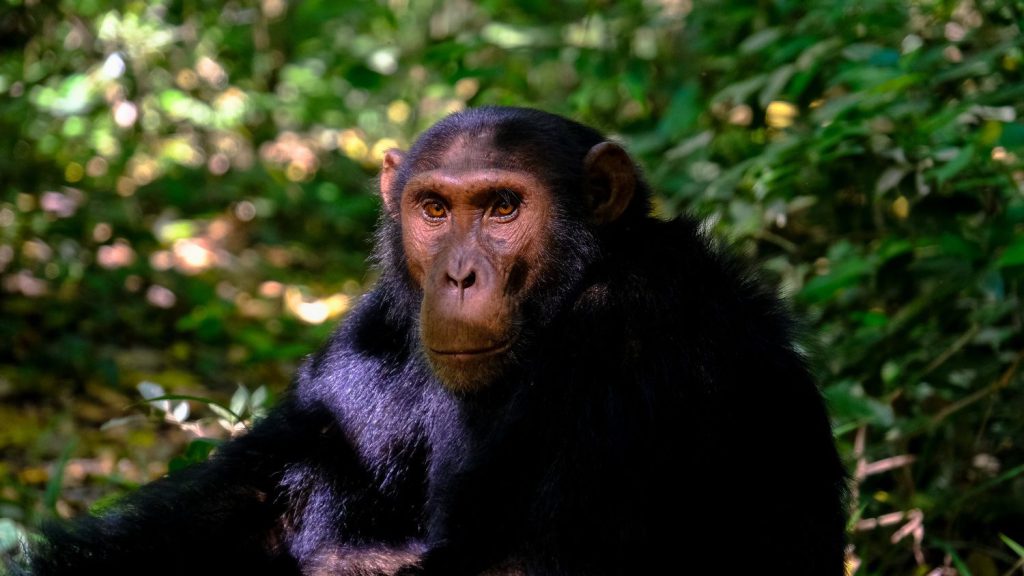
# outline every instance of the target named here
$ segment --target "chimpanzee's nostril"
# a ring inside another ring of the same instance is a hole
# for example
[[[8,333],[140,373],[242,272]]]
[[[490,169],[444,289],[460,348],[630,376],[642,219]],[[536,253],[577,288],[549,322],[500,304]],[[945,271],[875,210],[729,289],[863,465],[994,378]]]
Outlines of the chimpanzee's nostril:
[[[474,285],[476,280],[476,276],[475,271],[471,270],[466,273],[449,273],[446,275],[448,284],[451,288],[463,291]]]

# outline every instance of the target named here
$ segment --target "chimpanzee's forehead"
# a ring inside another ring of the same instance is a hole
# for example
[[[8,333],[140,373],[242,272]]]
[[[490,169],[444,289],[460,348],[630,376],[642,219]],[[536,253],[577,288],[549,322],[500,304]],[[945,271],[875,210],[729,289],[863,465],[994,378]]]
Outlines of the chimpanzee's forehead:
[[[443,148],[429,158],[417,158],[416,171],[443,169],[455,171],[467,171],[481,169],[521,170],[530,167],[531,163],[525,150],[498,146],[495,140],[494,133],[490,131],[480,131],[472,133],[462,133],[449,140]]]

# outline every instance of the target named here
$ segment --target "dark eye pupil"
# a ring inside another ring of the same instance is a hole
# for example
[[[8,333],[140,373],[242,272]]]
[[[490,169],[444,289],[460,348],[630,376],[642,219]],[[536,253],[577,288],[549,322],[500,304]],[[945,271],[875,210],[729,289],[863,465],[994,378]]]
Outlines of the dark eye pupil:
[[[435,217],[440,217],[443,213],[444,209],[439,203],[435,202],[431,202],[425,205],[425,210],[428,216]]]
[[[504,195],[503,195],[498,198],[494,209],[497,215],[502,216],[508,216],[515,212],[517,205],[515,200]]]

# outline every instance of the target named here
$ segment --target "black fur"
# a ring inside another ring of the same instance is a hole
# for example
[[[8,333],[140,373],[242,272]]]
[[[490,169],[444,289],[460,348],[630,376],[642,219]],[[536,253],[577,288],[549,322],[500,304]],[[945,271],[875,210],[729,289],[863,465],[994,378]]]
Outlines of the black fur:
[[[412,172],[433,161],[461,135],[486,134],[516,167],[537,172],[555,191],[554,248],[549,255],[550,275],[531,297],[514,369],[482,392],[459,396],[445,390],[431,373],[416,339],[420,294],[405,271],[399,222],[385,216],[380,224],[376,262],[382,273],[378,286],[362,299],[325,346],[303,366],[285,402],[249,434],[224,446],[209,462],[144,487],[107,514],[49,527],[32,561],[35,574],[92,573],[315,573],[372,574],[406,564],[405,572],[452,575],[491,573],[562,574],[734,574],[764,571],[801,575],[843,575],[845,478],[822,401],[804,358],[794,347],[794,323],[774,295],[756,282],[746,267],[714,245],[690,218],[664,222],[648,218],[649,194],[645,183],[621,219],[600,229],[587,224],[582,159],[603,136],[589,128],[553,115],[525,109],[481,108],[450,116],[422,136],[409,152],[390,194],[397,194]]]

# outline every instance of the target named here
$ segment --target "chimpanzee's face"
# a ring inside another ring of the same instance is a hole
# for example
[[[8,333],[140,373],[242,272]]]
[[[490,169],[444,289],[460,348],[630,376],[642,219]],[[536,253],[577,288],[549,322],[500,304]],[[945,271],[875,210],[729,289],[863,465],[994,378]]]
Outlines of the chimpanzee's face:
[[[525,304],[537,295],[537,285],[561,282],[563,265],[549,255],[566,252],[553,243],[573,240],[556,233],[558,208],[548,180],[523,166],[527,164],[497,149],[486,136],[462,136],[448,144],[423,167],[415,166],[399,192],[390,190],[404,155],[394,149],[385,155],[380,187],[390,216],[400,221],[405,264],[411,280],[423,291],[419,317],[421,345],[438,378],[451,390],[472,391],[488,385],[510,366],[528,320],[524,315]],[[605,141],[593,148],[583,161],[586,184],[573,200],[582,206],[577,212],[589,215],[588,223],[596,226],[616,219],[632,197],[636,175],[631,161],[621,148]]]

